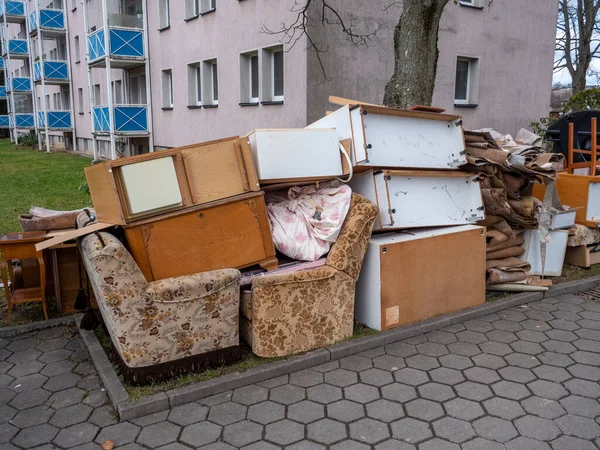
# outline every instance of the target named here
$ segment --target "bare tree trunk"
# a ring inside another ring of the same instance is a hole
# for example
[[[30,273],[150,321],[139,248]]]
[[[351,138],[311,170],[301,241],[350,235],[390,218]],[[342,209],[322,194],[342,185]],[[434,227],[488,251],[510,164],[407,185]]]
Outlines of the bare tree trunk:
[[[443,10],[449,0],[404,0],[402,13],[394,33],[395,61],[394,73],[385,88],[383,104],[390,107],[407,108],[416,104],[431,105],[435,82],[438,57],[438,43],[439,25]]]

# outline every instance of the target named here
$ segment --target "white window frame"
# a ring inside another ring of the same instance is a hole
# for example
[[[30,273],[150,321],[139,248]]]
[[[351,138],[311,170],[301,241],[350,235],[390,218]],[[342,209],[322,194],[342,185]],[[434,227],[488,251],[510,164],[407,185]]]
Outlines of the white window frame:
[[[113,96],[113,103],[117,105],[125,103],[123,101],[123,84],[121,79],[119,79],[111,82],[112,86]]]
[[[93,87],[93,94],[94,92],[93,98],[94,102],[94,106],[101,106],[101,88],[100,84],[94,84]]]
[[[271,86],[272,90],[271,95],[273,101],[284,101],[284,95],[275,95],[275,53],[281,51],[283,57],[284,53],[282,48],[281,50],[275,50],[271,52],[271,59],[272,57],[271,66]],[[282,76],[284,80],[283,87],[285,93],[285,71],[283,67],[283,70]],[[285,65],[285,57],[284,59],[284,67]]]
[[[258,103],[260,100],[260,80],[261,76],[260,71],[260,64],[259,57],[258,53],[249,55],[249,74],[248,78],[249,88],[248,86],[249,92],[249,98],[251,103]],[[257,69],[257,75],[258,79],[257,82],[258,90],[256,98],[252,94],[253,82],[254,81],[253,76],[252,59],[256,58]]]
[[[170,0],[159,0],[159,29],[165,29],[169,27],[171,23],[170,4]]]
[[[210,88],[212,103],[214,105],[218,105],[219,101],[218,100],[219,96],[218,95],[218,63],[216,59],[210,63]],[[214,89],[216,84],[216,90]]]
[[[174,108],[174,101],[173,78],[173,72],[171,68],[162,70],[162,76],[163,98],[163,108]]]
[[[201,11],[201,0],[185,0],[185,4],[186,18],[188,20],[196,17],[200,15]]]
[[[200,5],[200,10],[199,14],[203,14],[216,10],[216,0],[199,0]]]
[[[250,50],[240,54],[240,104],[255,104],[260,103],[260,100],[262,92],[262,75],[260,55],[260,49],[256,50]],[[256,58],[258,69],[257,74],[258,78],[257,82],[258,88],[257,96],[252,96],[253,79],[252,62],[253,58]]]
[[[470,93],[472,72],[472,64],[471,59],[464,57],[458,56],[456,59],[455,73],[454,98],[454,104],[469,104]],[[467,62],[468,65],[467,70],[467,82],[465,99],[456,99],[456,88],[458,65],[459,61],[462,62]]]
[[[83,88],[78,88],[77,92],[78,94],[78,113],[83,114],[84,112],[84,99]]]
[[[188,106],[202,106],[202,67],[201,62],[192,62],[187,64],[188,86]]]
[[[80,63],[81,59],[80,54],[80,39],[78,35],[76,36],[74,36],[74,43],[75,63]]]
[[[481,67],[481,61],[478,56],[464,55],[457,55],[455,61],[454,86],[454,91],[453,95],[454,103],[457,106],[467,105],[475,108],[478,104],[478,100],[480,87],[479,86]],[[456,96],[458,62],[463,61],[468,64],[467,75],[466,99],[457,99]]]

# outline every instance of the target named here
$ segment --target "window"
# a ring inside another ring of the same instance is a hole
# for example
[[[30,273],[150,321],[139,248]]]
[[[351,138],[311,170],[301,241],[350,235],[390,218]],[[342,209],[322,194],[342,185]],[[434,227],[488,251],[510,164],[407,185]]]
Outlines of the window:
[[[113,98],[113,103],[118,105],[123,103],[122,88],[122,80],[117,80],[112,82]]]
[[[173,90],[172,69],[162,70],[162,78],[163,100],[163,108],[173,108],[174,103],[173,96]]]
[[[79,36],[75,36],[74,39],[74,43],[75,63],[79,63],[81,59],[80,54],[80,43]]]
[[[200,14],[204,14],[208,12],[212,11],[216,9],[216,0],[198,0],[200,1],[200,5],[201,11],[200,9]]]
[[[457,57],[456,66],[455,84],[454,103],[457,105],[473,105],[477,104],[478,90],[479,66],[478,59],[474,58],[461,57]]]
[[[44,108],[42,109],[46,110],[49,110],[51,105],[50,100],[50,95],[48,94],[44,97],[46,98]]]
[[[241,83],[240,90],[241,104],[247,103],[254,104],[259,102],[260,90],[260,79],[259,60],[258,51],[246,53],[241,55],[240,64],[240,77]]]
[[[76,9],[77,5],[77,0],[71,0],[71,9],[74,10]]]
[[[202,103],[202,89],[201,68],[200,63],[191,63],[187,65],[188,69],[187,71],[188,75],[188,106],[200,106]]]
[[[211,77],[212,99],[212,103],[215,105],[219,104],[218,103],[218,76],[217,63],[215,60],[211,65]]]
[[[146,76],[142,74],[137,76],[131,76],[129,80],[129,89],[130,103],[135,104],[147,104],[146,80]]]
[[[159,0],[159,28],[162,29],[168,28],[170,25],[170,0]]]
[[[269,102],[282,102],[284,99],[284,53],[282,45],[277,47],[269,48],[263,50],[263,93],[264,101]]]
[[[83,88],[78,88],[77,93],[78,91],[78,112],[81,114],[85,113],[84,112],[84,105]]]
[[[481,0],[461,0],[459,1],[460,5],[473,7],[478,8],[482,8],[483,6],[483,1]]]
[[[200,0],[185,0],[185,5],[186,19],[190,19],[196,17],[200,14]]]
[[[100,84],[95,84],[94,87],[94,96],[93,98],[94,102],[94,106],[99,106],[101,103],[101,97]]]
[[[204,107],[217,106],[218,104],[218,68],[216,59],[210,59],[212,60],[207,60],[202,63],[202,89],[203,101],[202,103]]]

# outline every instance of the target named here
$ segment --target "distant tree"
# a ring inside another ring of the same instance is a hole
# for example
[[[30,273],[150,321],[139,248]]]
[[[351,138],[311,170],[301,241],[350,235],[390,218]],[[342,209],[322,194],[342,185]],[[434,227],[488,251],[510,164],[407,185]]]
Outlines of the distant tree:
[[[559,0],[559,7],[556,44],[555,72],[565,69],[570,73],[572,81],[572,89],[574,94],[585,90],[587,77],[592,73],[590,67],[593,59],[600,57],[600,32],[598,20],[600,5],[600,0]]]

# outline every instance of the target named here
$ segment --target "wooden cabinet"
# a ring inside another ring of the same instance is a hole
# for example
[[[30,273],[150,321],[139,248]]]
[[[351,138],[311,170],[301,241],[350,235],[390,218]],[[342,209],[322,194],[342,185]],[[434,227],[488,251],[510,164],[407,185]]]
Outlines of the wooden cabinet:
[[[370,171],[355,175],[350,183],[353,191],[365,197],[378,206],[379,212],[373,229],[377,231],[410,228],[469,224],[484,219],[484,210],[479,181],[475,175],[471,173],[452,171],[396,171],[392,170]]]
[[[265,205],[263,192],[256,192],[230,198],[155,217],[124,226],[126,240],[131,253],[148,281],[158,280],[166,278],[225,268],[241,268],[259,264],[268,270],[278,267]]]
[[[357,321],[377,330],[385,330],[484,303],[485,299],[486,245],[485,228],[471,225],[465,226],[415,230],[410,233],[390,233],[371,237],[356,289],[355,316]]]
[[[226,198],[260,189],[247,139],[231,138],[222,140],[141,155],[102,163],[85,169],[86,176],[97,217],[100,222],[123,225],[154,216]]]
[[[410,168],[454,169],[467,162],[461,117],[455,115],[396,109],[364,104],[343,107],[312,124],[307,128],[335,128],[338,133],[338,140],[352,139],[351,157],[354,166],[365,167]]]

